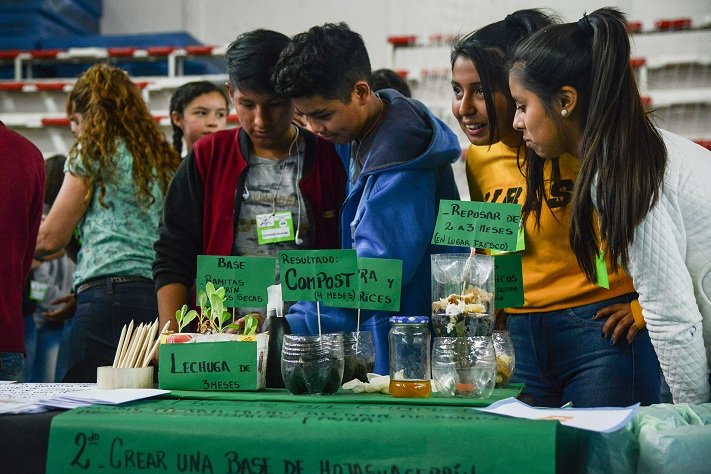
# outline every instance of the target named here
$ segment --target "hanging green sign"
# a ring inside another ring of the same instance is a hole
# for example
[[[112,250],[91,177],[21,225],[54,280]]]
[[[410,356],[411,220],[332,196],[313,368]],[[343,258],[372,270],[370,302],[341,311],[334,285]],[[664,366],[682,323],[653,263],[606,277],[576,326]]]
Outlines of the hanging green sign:
[[[293,250],[291,251],[279,251],[278,258],[283,299],[287,301],[316,301],[337,307],[358,308],[358,295],[359,285],[357,256],[355,250]]]
[[[359,303],[360,309],[369,309],[391,311],[400,311],[400,301],[402,274],[402,260],[373,258],[358,258],[359,276],[360,280]]]
[[[441,200],[432,241],[432,244],[467,247],[505,251],[516,251],[521,211],[521,205],[512,203],[494,203],[474,201]]]
[[[510,307],[518,307],[524,304],[523,280],[522,267],[522,255],[518,253],[495,255],[495,308],[498,309]]]
[[[196,288],[197,292],[204,290],[207,282],[212,282],[215,288],[225,287],[226,306],[239,308],[248,307],[267,307],[267,287],[274,284],[275,276],[276,260],[272,257],[249,257],[227,256],[197,255],[197,271]]]

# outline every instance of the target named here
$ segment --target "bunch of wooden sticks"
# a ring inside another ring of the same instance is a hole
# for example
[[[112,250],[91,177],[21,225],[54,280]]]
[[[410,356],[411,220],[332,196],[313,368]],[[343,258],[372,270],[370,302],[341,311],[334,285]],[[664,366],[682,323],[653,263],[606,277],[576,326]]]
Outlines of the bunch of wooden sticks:
[[[152,324],[146,324],[142,323],[134,329],[134,320],[123,327],[113,364],[113,368],[136,368],[147,367],[154,356],[158,348],[161,334],[157,332],[159,323],[157,318]],[[168,321],[160,333],[168,328],[169,322]]]

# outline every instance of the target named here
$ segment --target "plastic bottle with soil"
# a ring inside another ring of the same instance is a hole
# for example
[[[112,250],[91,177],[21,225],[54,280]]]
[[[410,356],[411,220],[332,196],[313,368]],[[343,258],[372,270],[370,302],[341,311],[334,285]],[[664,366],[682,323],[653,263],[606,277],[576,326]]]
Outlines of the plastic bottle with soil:
[[[264,324],[263,331],[269,331],[267,364],[266,371],[266,388],[285,388],[281,372],[281,361],[283,338],[284,334],[291,334],[290,326],[283,314],[283,305],[282,294],[280,285],[273,285],[268,287],[268,293],[267,316]]]

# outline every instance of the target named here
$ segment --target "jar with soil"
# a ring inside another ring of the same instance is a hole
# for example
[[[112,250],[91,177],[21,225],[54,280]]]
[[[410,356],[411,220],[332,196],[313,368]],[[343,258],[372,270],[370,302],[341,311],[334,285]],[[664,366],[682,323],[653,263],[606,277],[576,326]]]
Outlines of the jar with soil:
[[[432,324],[436,337],[492,336],[495,320],[494,299],[494,257],[480,254],[435,254],[431,256],[432,268]]]
[[[329,334],[305,336],[284,334],[283,339],[281,366],[281,371],[285,387],[291,394],[308,394],[315,395],[336,393],[340,387],[344,368],[343,333],[331,333]]]
[[[344,354],[344,369],[342,383],[357,379],[363,382],[368,382],[367,374],[373,372],[375,364],[375,354],[373,337],[371,332],[367,331],[358,331],[354,332],[347,332],[343,334]]]

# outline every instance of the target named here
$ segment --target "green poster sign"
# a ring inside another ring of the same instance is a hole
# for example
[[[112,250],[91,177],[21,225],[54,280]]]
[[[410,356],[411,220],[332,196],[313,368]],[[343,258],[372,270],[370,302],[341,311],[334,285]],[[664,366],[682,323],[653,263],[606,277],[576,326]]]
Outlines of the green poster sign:
[[[369,309],[391,311],[399,311],[402,279],[402,260],[373,258],[358,258],[358,264],[360,281],[359,304],[360,309]]]
[[[441,200],[432,241],[433,244],[454,246],[471,247],[479,249],[490,249],[502,251],[516,251],[518,237],[521,208],[520,204],[508,203],[496,203],[468,201]]]
[[[158,379],[160,388],[166,389],[222,391],[253,390],[264,388],[267,357],[268,334],[262,333],[254,336],[254,340],[217,342],[189,343],[168,343],[160,345],[160,358]]]
[[[522,267],[522,255],[519,253],[509,253],[495,256],[495,308],[498,309],[510,307],[518,307],[524,304],[523,280]]]
[[[267,287],[275,283],[276,260],[272,257],[249,257],[227,256],[197,255],[197,269],[196,288],[197,292],[204,290],[207,282],[212,282],[215,288],[225,287],[226,306],[239,308],[250,307],[267,307]]]
[[[355,250],[296,250],[292,251],[279,251],[278,258],[281,280],[282,293],[284,301],[318,301],[335,307],[357,308],[359,286],[357,257]]]
[[[553,473],[567,466],[556,466],[556,453],[572,434],[562,429],[557,421],[519,419],[479,412],[468,407],[339,403],[319,403],[293,395],[290,402],[260,401],[241,403],[220,400],[158,399],[113,406],[97,406],[78,408],[56,416],[52,422],[47,460],[48,471],[56,474],[96,472],[113,473],[133,472],[152,473],[252,473],[305,474],[380,473],[384,474],[429,473],[483,474],[490,473]]]

